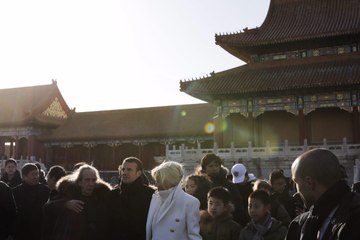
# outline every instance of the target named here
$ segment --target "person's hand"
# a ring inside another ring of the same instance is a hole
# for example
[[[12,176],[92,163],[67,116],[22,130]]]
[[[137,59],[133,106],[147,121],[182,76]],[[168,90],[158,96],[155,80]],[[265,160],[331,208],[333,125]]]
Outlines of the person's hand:
[[[296,216],[297,216],[305,212],[303,208],[297,207],[295,207],[295,212]]]
[[[80,200],[70,200],[66,202],[65,205],[66,208],[77,213],[80,213],[83,209],[84,202]]]

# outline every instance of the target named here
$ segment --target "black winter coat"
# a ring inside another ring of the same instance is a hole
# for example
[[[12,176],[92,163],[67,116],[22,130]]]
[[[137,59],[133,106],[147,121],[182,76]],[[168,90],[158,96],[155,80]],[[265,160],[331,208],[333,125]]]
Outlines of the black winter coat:
[[[106,204],[110,188],[106,185],[98,182],[91,196],[85,196],[81,194],[81,188],[75,183],[66,179],[64,179],[60,184],[58,195],[54,199],[49,201],[44,207],[44,218],[43,233],[42,240],[94,240],[107,239],[104,238],[107,220],[107,209]],[[79,214],[66,208],[65,207],[65,203],[70,200],[80,200],[84,202],[83,209]]]
[[[120,186],[112,191],[109,198],[108,210],[109,214],[109,229],[108,231],[109,235],[108,239],[135,240],[145,240],[146,236],[146,224],[148,212],[152,196],[154,192],[154,189],[144,184],[141,178],[139,178],[132,183],[128,184],[120,183]]]
[[[360,195],[356,193],[351,192],[350,188],[347,186],[345,181],[340,181],[328,191],[324,193],[312,208],[308,211],[296,217],[290,224],[286,239],[289,240],[306,240],[310,239],[309,235],[309,231],[312,231],[316,233],[323,222],[322,220],[317,224],[317,219],[324,219],[325,218],[320,216],[326,216],[336,207],[338,207],[328,226],[323,238],[323,240],[356,240],[360,239]]]
[[[17,210],[16,227],[15,239],[18,240],[24,239],[29,240],[36,240],[40,239],[41,235],[42,217],[42,209],[44,205],[47,201],[49,196],[50,191],[48,187],[42,184],[38,184],[34,186],[29,185],[24,182],[13,189],[13,194]]]
[[[217,176],[210,176],[210,178],[212,182],[212,187],[222,186],[223,187],[227,189],[230,193],[232,197],[232,201],[235,207],[235,211],[233,212],[233,216],[234,220],[242,226],[246,226],[250,219],[246,209],[244,205],[243,200],[237,187],[234,183],[226,179],[226,174],[222,168]]]
[[[13,188],[21,184],[22,183],[22,179],[19,171],[17,169],[14,176],[11,180],[9,180],[8,175],[5,171],[1,178],[1,181],[5,182],[10,188]]]
[[[12,194],[11,189],[8,185],[1,181],[0,182],[0,240],[4,240],[9,238],[8,237],[14,234],[14,228],[16,213],[16,211],[14,199]]]

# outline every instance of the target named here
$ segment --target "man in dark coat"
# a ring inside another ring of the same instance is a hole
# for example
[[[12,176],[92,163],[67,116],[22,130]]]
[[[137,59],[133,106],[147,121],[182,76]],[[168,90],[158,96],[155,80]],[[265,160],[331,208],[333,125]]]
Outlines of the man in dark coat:
[[[288,183],[288,181],[284,174],[282,170],[275,170],[270,173],[269,178],[269,182],[271,186],[271,198],[276,200],[284,206],[289,215],[292,219],[296,217],[295,208],[295,200],[291,194],[290,196],[290,194],[286,187]]]
[[[4,240],[8,239],[8,237],[13,235],[14,233],[14,228],[16,213],[15,203],[11,189],[7,184],[1,181],[0,182],[0,240]]]
[[[151,199],[154,192],[154,189],[144,184],[143,165],[139,159],[134,157],[130,157],[125,159],[119,167],[120,177],[121,180],[118,188],[112,190],[109,199],[109,225],[108,223],[109,229],[109,239],[136,240],[145,240],[146,236],[146,224],[147,216]]]
[[[291,240],[303,240],[318,239],[325,240],[329,239],[334,240],[341,240],[360,239],[360,197],[357,193],[353,193],[344,178],[344,174],[338,159],[333,153],[325,149],[313,149],[299,156],[292,165],[292,177],[301,196],[306,207],[311,210],[296,217],[290,224],[286,239]]]
[[[48,187],[44,185],[39,183],[39,171],[35,164],[27,163],[22,167],[21,171],[23,179],[23,183],[19,185],[13,189],[13,194],[15,202],[17,209],[17,213],[15,235],[15,240],[27,239],[25,240],[34,239],[40,239],[41,235],[42,215],[42,211],[43,205],[47,202],[49,195],[50,191]]]

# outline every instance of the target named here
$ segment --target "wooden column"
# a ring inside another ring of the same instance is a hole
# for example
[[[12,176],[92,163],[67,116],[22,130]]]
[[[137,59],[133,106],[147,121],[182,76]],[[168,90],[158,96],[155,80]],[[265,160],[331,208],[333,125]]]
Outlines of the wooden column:
[[[35,156],[34,150],[35,148],[34,136],[29,136],[28,139],[27,153],[29,157],[30,160],[32,156]]]
[[[5,141],[2,139],[0,139],[0,159],[4,159],[5,153]]]
[[[255,138],[255,127],[254,123],[255,119],[254,120],[253,114],[251,111],[249,114],[249,118],[250,132],[251,135],[249,141],[253,142],[251,143],[254,144]]]
[[[16,137],[15,142],[15,152],[14,157],[15,159],[19,159],[20,155],[19,157],[20,153],[20,142],[18,137]]]
[[[304,139],[307,139],[306,126],[305,117],[303,111],[303,109],[299,109],[298,114],[299,131],[299,145],[303,145],[304,143]]]
[[[358,106],[353,106],[352,113],[353,132],[354,143],[360,143],[360,128],[359,117],[359,113]]]
[[[12,140],[10,143],[10,153],[8,157],[11,158],[9,157],[14,157],[14,143]]]
[[[217,145],[218,147],[222,148],[224,144],[223,141],[224,141],[224,137],[223,128],[224,120],[221,115],[219,115],[214,118],[214,124],[215,128],[214,135],[214,141]]]

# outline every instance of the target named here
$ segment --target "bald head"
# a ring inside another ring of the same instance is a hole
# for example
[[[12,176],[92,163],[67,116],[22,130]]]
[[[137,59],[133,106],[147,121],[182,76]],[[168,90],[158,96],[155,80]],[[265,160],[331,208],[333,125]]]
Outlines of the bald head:
[[[293,177],[303,179],[308,176],[316,179],[319,183],[325,187],[329,187],[343,178],[344,174],[338,159],[331,151],[324,149],[313,149],[304,153],[297,158],[292,165],[292,171]]]

